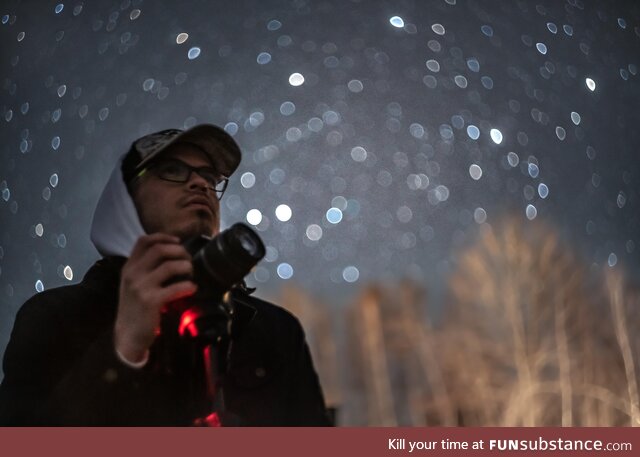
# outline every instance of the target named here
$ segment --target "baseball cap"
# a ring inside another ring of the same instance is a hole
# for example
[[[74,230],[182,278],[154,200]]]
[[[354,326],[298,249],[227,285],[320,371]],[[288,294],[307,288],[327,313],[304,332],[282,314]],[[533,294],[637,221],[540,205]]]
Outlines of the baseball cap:
[[[241,151],[234,139],[220,127],[210,124],[201,124],[187,130],[175,129],[168,129],[146,135],[134,141],[122,162],[122,171],[125,182],[130,183],[137,173],[171,145],[178,143],[188,143],[196,146],[206,153],[212,164],[222,175],[229,177],[237,168],[241,159]]]

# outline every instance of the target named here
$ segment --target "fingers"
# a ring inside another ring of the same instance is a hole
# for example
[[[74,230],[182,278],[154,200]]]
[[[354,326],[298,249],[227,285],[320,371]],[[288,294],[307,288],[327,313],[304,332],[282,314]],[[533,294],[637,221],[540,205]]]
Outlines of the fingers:
[[[177,244],[181,241],[179,238],[174,236],[162,233],[153,233],[155,234],[145,235],[141,236],[136,242],[132,251],[130,257],[139,257],[142,253],[146,252],[149,248],[155,244],[164,243]]]
[[[170,282],[176,278],[180,278],[190,277],[192,272],[192,264],[188,261],[167,261],[154,270],[144,275],[123,278],[123,292],[130,298],[146,309],[159,311],[163,305],[174,299],[172,295],[184,293],[186,297],[194,293],[196,289],[196,285],[192,282],[188,280],[183,280],[176,282]]]
[[[179,238],[164,234],[153,234],[141,237],[136,243],[129,258],[123,268],[120,284],[118,310],[114,331],[114,341],[116,349],[128,360],[137,360],[148,351],[156,337],[160,323],[160,315],[162,307],[171,301],[194,294],[198,286],[188,279],[192,276],[191,256],[181,244]]]
[[[162,294],[158,298],[162,303],[166,303],[188,297],[193,295],[197,290],[196,284],[190,281],[180,281],[182,282],[175,283],[163,289]]]
[[[165,285],[175,278],[191,278],[193,271],[191,260],[166,260],[149,273],[144,280],[144,287],[161,287]]]
[[[181,244],[179,238],[163,234],[154,234],[141,237],[137,242],[129,258],[129,268],[134,270],[147,271],[153,270],[167,260],[176,259],[190,260],[191,256]]]
[[[175,243],[176,238],[158,234],[142,237],[136,245],[135,251],[124,266],[121,279],[123,292],[135,300],[148,307],[158,308],[167,303],[165,299],[181,288],[168,287],[177,280],[181,284],[185,284],[185,279],[191,278],[193,271],[191,257],[182,245]],[[188,280],[188,290],[192,290],[196,287]]]
[[[159,314],[164,306],[173,301],[192,296],[197,290],[197,285],[190,281],[187,280],[183,281],[177,282],[165,287],[150,290],[141,298],[147,306],[147,311]]]

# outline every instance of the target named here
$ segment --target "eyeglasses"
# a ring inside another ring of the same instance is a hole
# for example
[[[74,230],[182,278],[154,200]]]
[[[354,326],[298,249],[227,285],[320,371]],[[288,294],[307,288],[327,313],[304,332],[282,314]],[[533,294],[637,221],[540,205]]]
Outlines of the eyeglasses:
[[[148,171],[152,171],[156,176],[163,180],[180,183],[188,182],[193,172],[197,173],[200,176],[207,182],[209,188],[215,191],[217,198],[221,199],[228,185],[228,178],[219,174],[213,167],[193,167],[182,161],[177,159],[172,158],[158,161],[141,170],[135,178],[139,178]]]

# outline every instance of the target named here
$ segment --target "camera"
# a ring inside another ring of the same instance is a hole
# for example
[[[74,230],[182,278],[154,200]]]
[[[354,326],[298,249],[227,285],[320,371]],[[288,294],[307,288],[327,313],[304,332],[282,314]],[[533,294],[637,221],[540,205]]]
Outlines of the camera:
[[[166,318],[163,327],[174,327],[180,336],[189,337],[205,342],[215,342],[221,337],[228,336],[233,312],[233,305],[226,294],[236,286],[243,285],[243,279],[264,256],[266,251],[263,243],[255,231],[245,224],[237,223],[214,237],[199,236],[186,241],[184,245],[188,252],[192,255],[193,275],[191,279],[197,286],[197,292],[193,296],[170,303],[165,310]],[[163,328],[161,333],[172,332],[172,328]]]
[[[221,296],[235,285],[239,284],[250,271],[265,255],[265,248],[259,236],[250,228],[246,224],[236,223],[228,229],[220,233],[213,239],[203,236],[188,240],[184,245],[193,258],[194,282],[198,285],[198,289],[210,296]]]

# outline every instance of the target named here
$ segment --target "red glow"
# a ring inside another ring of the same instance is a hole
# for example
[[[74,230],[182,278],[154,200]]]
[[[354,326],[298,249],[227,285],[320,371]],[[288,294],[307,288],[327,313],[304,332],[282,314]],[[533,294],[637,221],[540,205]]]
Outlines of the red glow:
[[[218,415],[214,412],[215,413],[212,413],[203,420],[205,421],[207,426],[212,427],[219,427],[223,426]]]
[[[200,427],[222,427],[221,421],[217,413],[214,412],[203,418],[198,418],[194,420],[194,425]]]
[[[182,315],[180,320],[179,329],[179,335],[184,336],[186,332],[192,337],[197,337],[198,333],[197,327],[194,325],[195,321],[198,318],[198,314],[192,310],[186,310]]]

